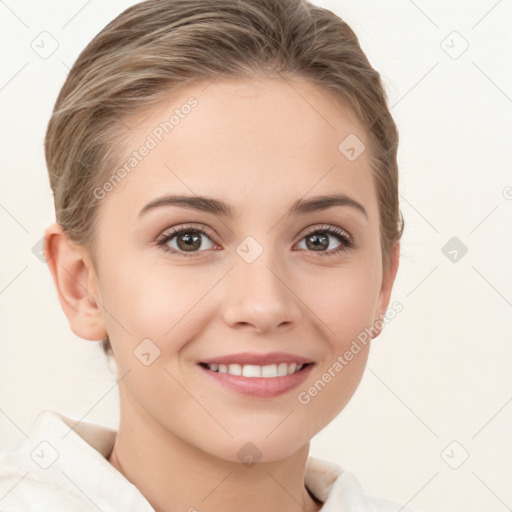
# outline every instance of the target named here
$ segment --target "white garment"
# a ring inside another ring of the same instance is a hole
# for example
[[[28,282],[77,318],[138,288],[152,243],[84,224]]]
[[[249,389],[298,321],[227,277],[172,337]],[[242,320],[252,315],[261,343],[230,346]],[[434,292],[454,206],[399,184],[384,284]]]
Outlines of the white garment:
[[[105,426],[94,423],[78,422],[55,411],[42,410],[37,416],[30,430],[28,437],[18,448],[0,454],[0,512],[154,512],[153,508],[137,488],[109,463],[108,459],[115,441],[116,431]],[[401,509],[399,504],[370,496],[364,493],[359,483],[353,474],[332,463],[309,456],[306,468],[305,483],[311,493],[324,503],[321,512],[396,512]],[[400,512],[414,512],[404,507]]]

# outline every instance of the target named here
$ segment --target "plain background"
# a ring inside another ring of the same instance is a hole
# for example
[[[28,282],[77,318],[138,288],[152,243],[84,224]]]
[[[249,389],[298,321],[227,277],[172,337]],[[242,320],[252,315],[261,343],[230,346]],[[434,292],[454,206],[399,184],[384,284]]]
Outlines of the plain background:
[[[421,0],[319,0],[314,2],[335,12],[352,26],[373,66],[382,74],[402,140],[399,152],[401,206],[406,223],[400,267],[391,302],[399,301],[404,308],[373,343],[367,371],[352,401],[339,416],[313,439],[311,455],[332,461],[355,473],[367,492],[405,503],[421,512],[476,511],[501,512],[512,508],[512,382],[510,378],[512,283],[512,7],[511,0],[450,1]],[[52,1],[2,0],[0,6],[2,62],[0,67],[1,153],[0,221],[2,238],[0,273],[0,451],[22,443],[38,411],[49,407],[79,419],[117,426],[119,412],[116,380],[97,343],[81,340],[72,333],[59,304],[49,271],[33,252],[54,215],[43,152],[44,134],[56,97],[74,60],[96,33],[134,1]],[[52,55],[40,55],[33,49],[42,36],[47,50],[56,49]]]

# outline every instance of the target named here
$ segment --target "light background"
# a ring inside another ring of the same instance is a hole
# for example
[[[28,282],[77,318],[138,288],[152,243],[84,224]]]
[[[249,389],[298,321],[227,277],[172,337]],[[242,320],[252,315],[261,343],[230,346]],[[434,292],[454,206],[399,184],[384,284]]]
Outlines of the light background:
[[[512,509],[512,399],[510,322],[512,302],[512,1],[372,0],[316,0],[316,4],[333,10],[353,27],[370,61],[383,77],[401,137],[399,154],[401,207],[406,221],[401,263],[391,302],[399,301],[404,308],[374,342],[366,374],[348,407],[312,441],[311,455],[330,460],[355,473],[367,492],[404,503],[421,512],[502,512]],[[1,151],[0,221],[2,240],[0,279],[0,451],[22,443],[37,412],[47,407],[77,418],[118,427],[118,399],[114,372],[109,369],[98,344],[78,339],[70,330],[58,302],[48,268],[31,252],[54,217],[42,147],[46,124],[69,68],[91,38],[133,1],[0,1],[0,40],[2,60],[0,71]],[[45,60],[32,49],[39,39],[45,30],[58,42],[58,49]],[[443,254],[443,247],[455,236],[469,251],[455,262]],[[470,456],[458,469],[451,469],[464,453]]]

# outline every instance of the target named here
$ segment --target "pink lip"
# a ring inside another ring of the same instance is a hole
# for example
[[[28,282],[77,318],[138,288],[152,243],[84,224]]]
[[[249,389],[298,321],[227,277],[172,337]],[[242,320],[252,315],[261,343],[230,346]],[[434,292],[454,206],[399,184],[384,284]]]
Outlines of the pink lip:
[[[272,398],[287,392],[302,384],[313,368],[314,364],[309,364],[302,369],[294,374],[280,377],[265,378],[261,377],[248,377],[233,375],[225,373],[214,372],[203,366],[199,365],[202,371],[210,378],[219,384],[227,388],[247,396],[258,398]]]
[[[283,362],[289,364],[293,363],[302,364],[311,363],[312,361],[306,358],[289,353],[279,352],[264,354],[245,352],[243,353],[239,353],[221,356],[200,361],[203,363],[210,364],[250,364],[263,366],[266,365],[282,363]]]

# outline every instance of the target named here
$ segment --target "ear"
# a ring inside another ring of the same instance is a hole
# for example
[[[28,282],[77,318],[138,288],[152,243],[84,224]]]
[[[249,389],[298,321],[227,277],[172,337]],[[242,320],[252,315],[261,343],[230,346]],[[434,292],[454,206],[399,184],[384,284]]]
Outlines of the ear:
[[[104,339],[107,335],[104,324],[97,277],[88,254],[85,249],[74,244],[63,231],[59,223],[54,223],[45,230],[44,237],[44,247],[45,257],[55,284],[61,306],[68,319],[72,331],[79,337],[87,340],[98,341]]]
[[[379,295],[377,310],[377,317],[375,320],[375,324],[385,316],[390,300],[392,290],[399,266],[400,252],[400,242],[398,241],[392,246],[389,265],[387,270],[383,273],[381,289]],[[381,334],[383,326],[382,322],[378,322],[379,327],[375,326],[371,329],[376,331],[376,334],[371,337],[375,338]]]

